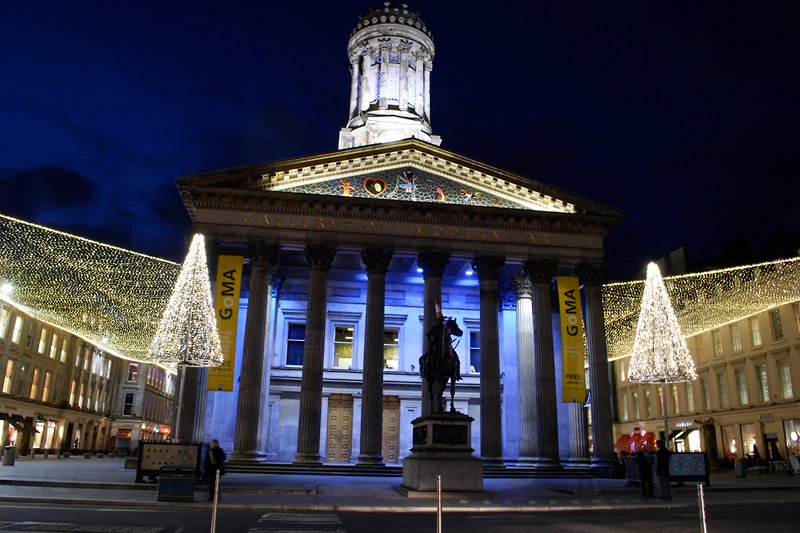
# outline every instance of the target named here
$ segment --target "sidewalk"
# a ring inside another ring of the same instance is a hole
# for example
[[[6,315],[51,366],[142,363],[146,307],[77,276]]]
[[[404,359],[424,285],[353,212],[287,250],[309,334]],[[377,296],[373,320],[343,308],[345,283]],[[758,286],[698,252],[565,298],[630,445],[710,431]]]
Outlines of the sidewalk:
[[[230,473],[221,480],[219,504],[220,508],[282,511],[397,512],[434,512],[436,507],[435,494],[428,497],[405,497],[397,489],[403,480],[397,477],[350,477]],[[124,469],[124,460],[116,458],[88,459],[77,457],[63,459],[19,458],[14,466],[0,466],[0,501],[77,504],[94,506],[209,507],[206,484],[196,485],[195,502],[158,502],[156,483],[135,483],[136,470]],[[444,494],[444,509],[449,512],[525,512],[615,509],[698,507],[698,491],[695,485],[674,486],[672,501],[640,497],[640,489],[620,479],[560,479],[484,479],[485,493]],[[752,505],[785,502],[800,503],[800,477],[774,473],[737,479],[732,472],[711,475],[711,486],[704,489],[706,506]]]

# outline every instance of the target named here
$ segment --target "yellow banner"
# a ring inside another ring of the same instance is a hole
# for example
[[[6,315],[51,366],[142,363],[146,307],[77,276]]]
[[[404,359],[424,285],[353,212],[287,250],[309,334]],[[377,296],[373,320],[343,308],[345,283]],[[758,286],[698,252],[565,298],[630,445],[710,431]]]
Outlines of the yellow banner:
[[[583,321],[578,277],[558,276],[557,281],[561,328],[562,364],[562,403],[578,402],[582,403],[586,401],[586,393],[584,363],[584,346]]]
[[[208,368],[208,391],[233,391],[238,312],[241,288],[243,265],[243,256],[235,256],[221,255],[218,260],[217,271],[217,278],[214,303],[217,322],[223,357],[222,365]]]

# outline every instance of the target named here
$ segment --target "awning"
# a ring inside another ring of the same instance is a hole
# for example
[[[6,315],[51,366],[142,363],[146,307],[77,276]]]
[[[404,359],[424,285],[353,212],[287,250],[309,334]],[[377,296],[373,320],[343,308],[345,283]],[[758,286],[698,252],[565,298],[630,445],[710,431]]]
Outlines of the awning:
[[[614,448],[620,450],[624,448],[628,448],[632,440],[631,435],[627,434],[622,434],[617,440],[614,445]]]
[[[121,439],[129,439],[131,435],[132,430],[128,429],[120,428],[116,434],[115,435],[116,438]]]
[[[0,412],[0,419],[8,421],[10,425],[18,431],[22,431],[24,428],[24,424],[16,419],[16,415],[9,415],[8,413],[4,413]]]
[[[8,420],[11,425],[15,427],[19,431],[28,430],[33,433],[38,433],[35,427],[29,420],[24,417],[20,415],[7,415],[4,419]]]
[[[687,430],[682,429],[680,430],[676,430],[670,433],[669,439],[672,440],[680,438],[686,431]]]
[[[650,432],[643,433],[645,434],[636,433],[632,436],[633,440],[633,447],[635,443],[635,452],[641,449],[643,445],[646,445],[646,449],[650,451],[655,450],[655,434]]]

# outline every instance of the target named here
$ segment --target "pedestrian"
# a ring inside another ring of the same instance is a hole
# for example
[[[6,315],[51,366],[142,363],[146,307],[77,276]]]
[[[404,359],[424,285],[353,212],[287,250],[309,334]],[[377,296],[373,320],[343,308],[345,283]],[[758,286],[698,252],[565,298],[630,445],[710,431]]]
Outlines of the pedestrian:
[[[653,497],[654,495],[653,477],[651,463],[652,465],[652,458],[650,454],[647,450],[646,444],[643,444],[638,452],[637,452],[635,460],[639,477],[642,493],[642,497]]]
[[[656,474],[658,475],[661,488],[661,498],[666,499],[671,499],[671,491],[669,467],[671,452],[666,446],[664,440],[660,439],[656,442],[657,447],[656,458]]]
[[[217,471],[221,477],[224,473],[224,464],[226,457],[224,450],[220,447],[217,439],[212,439],[206,458],[204,468],[204,474],[209,483],[209,501],[214,500],[215,493],[217,486]]]

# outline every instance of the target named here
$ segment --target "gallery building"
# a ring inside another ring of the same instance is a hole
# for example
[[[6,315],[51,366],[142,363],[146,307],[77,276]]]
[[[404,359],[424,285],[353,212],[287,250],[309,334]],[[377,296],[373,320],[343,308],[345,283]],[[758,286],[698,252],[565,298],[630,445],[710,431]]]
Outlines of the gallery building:
[[[602,312],[603,239],[622,219],[613,208],[444,149],[431,128],[430,80],[435,49],[431,33],[417,13],[389,4],[361,16],[347,44],[352,78],[348,117],[336,151],[274,162],[202,173],[179,179],[177,184],[196,231],[206,236],[212,278],[241,285],[231,390],[206,390],[207,370],[190,370],[184,407],[194,429],[185,439],[216,437],[236,458],[295,462],[398,463],[411,449],[411,421],[426,412],[428,399],[419,376],[419,359],[425,348],[425,336],[437,319],[437,303],[445,316],[456,318],[464,333],[456,345],[462,379],[456,387],[455,408],[473,417],[473,447],[484,461],[516,463],[546,468],[580,465],[607,466],[613,457],[611,393]],[[581,287],[591,399],[562,397],[561,331],[555,286],[557,276],[577,277]],[[218,257],[244,257],[242,277],[227,270],[215,272]]]

